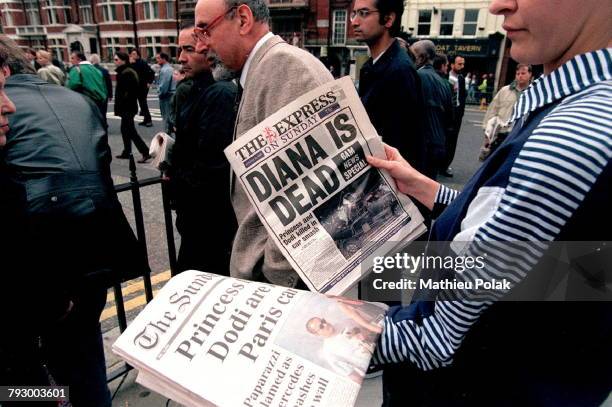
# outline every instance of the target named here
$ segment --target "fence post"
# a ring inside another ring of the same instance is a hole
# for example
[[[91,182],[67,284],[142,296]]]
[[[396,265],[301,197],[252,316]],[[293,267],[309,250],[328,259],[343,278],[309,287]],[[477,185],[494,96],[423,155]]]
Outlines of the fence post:
[[[144,223],[140,193],[140,186],[138,182],[136,171],[136,164],[133,156],[130,152],[129,161],[130,181],[132,197],[133,199],[135,220],[137,237],[142,249],[147,262],[148,264],[148,256]],[[151,301],[153,297],[152,288],[150,277],[150,273],[146,272],[143,276],[145,290],[145,294],[147,302]]]
[[[168,187],[165,181],[162,180],[161,185],[162,199],[166,232],[169,262],[171,272],[171,276],[175,276],[177,273],[177,262],[176,249],[174,239],[173,221],[172,216],[168,194]]]

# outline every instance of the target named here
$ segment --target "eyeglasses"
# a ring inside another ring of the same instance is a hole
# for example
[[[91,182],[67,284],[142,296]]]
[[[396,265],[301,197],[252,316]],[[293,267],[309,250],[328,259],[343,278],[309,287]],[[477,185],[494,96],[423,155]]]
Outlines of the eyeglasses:
[[[366,8],[362,8],[360,9],[354,10],[351,12],[350,19],[353,20],[358,16],[359,16],[359,18],[363,19],[367,18],[370,14],[379,12],[379,10],[370,10]]]
[[[194,27],[193,38],[197,41],[206,41],[210,40],[211,32],[212,28],[216,25],[220,23],[226,16],[239,7],[234,5],[233,7],[229,8],[226,12],[220,15],[215,18],[204,28],[198,27]]]

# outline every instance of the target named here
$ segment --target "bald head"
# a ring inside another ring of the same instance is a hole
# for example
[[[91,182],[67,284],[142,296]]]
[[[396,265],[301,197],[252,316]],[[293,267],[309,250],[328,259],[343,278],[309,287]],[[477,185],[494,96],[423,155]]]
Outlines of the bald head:
[[[436,50],[435,45],[432,41],[428,40],[421,40],[414,43],[411,48],[415,55],[416,59],[416,64],[418,68],[426,64],[432,64],[435,58],[436,54]]]

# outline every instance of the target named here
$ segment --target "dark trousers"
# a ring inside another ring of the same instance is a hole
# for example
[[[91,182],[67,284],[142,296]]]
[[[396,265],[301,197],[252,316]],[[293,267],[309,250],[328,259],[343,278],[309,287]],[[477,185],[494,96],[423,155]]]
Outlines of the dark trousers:
[[[74,300],[74,305],[72,310],[65,319],[58,322],[41,338],[42,350],[46,358],[49,371],[58,385],[69,386],[71,404],[75,407],[85,406],[90,407],[111,407],[111,401],[110,393],[106,381],[106,368],[103,344],[99,319],[106,302],[107,289],[103,288],[82,288]]]
[[[0,385],[29,385],[50,386],[49,374],[57,386],[69,386],[70,403],[75,407],[111,407],[110,393],[106,381],[106,370],[104,352],[99,321],[100,315],[105,305],[107,292],[105,288],[91,288],[81,287],[78,294],[72,299],[74,305],[69,314],[60,320],[51,322],[44,327],[23,327],[18,324],[13,325],[0,339]],[[2,406],[16,406],[29,405],[21,402],[2,402]],[[57,406],[57,402],[40,402],[35,405],[45,407]]]
[[[131,142],[133,141],[135,145],[138,150],[143,156],[147,156],[149,149],[146,144],[143,140],[139,135],[135,127],[134,119],[134,115],[126,115],[121,115],[121,124],[120,128],[124,146],[123,154],[127,155],[131,153],[132,149]]]
[[[451,164],[454,159],[459,134],[461,126],[464,113],[463,111],[456,109],[454,113],[454,125],[452,131],[447,135],[446,140],[446,156],[441,168],[442,171],[446,170]]]
[[[150,112],[149,111],[147,100],[147,97],[149,90],[148,86],[139,91],[138,98],[138,103],[140,107],[140,111],[142,116],[144,116],[144,117],[143,121],[148,123],[152,121]]]
[[[181,242],[178,255],[178,268],[180,272],[191,269],[215,273],[220,275],[229,276],[229,265],[231,252],[233,233],[230,235],[224,231],[228,229],[235,232],[233,225],[221,225],[217,228],[211,223],[211,219],[208,217],[203,218],[201,211],[193,210],[188,210],[177,208],[177,216],[176,225],[181,237]],[[206,230],[213,230],[216,235],[214,239],[208,239],[204,237]]]

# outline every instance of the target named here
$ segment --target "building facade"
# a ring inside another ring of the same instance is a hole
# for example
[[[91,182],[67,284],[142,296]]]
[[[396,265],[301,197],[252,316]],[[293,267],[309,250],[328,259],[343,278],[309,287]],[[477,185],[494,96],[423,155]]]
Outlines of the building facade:
[[[403,30],[409,34],[412,42],[422,39],[429,39],[433,41],[439,51],[450,56],[459,55],[463,56],[467,62],[463,73],[485,74],[492,73],[496,79],[500,77],[506,61],[504,57],[506,50],[505,32],[502,28],[503,16],[495,16],[489,13],[488,9],[490,0],[408,0],[402,21]]]
[[[0,0],[0,4],[2,31],[24,48],[47,49],[59,60],[67,61],[71,51],[76,50],[89,54],[98,52],[104,60],[110,61],[116,51],[125,51],[136,43],[143,54],[151,58],[158,52],[166,52],[174,57],[177,53],[178,19],[178,5],[176,1],[128,0]]]

